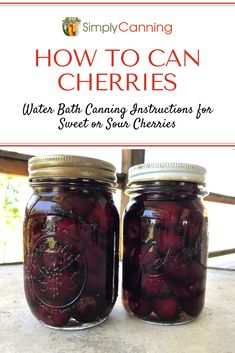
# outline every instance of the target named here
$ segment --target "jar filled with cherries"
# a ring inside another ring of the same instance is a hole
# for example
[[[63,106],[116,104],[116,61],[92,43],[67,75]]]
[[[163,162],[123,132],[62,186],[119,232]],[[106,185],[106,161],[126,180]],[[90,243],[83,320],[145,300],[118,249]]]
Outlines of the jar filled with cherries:
[[[29,160],[29,177],[33,192],[26,208],[24,224],[24,277],[25,293],[28,304],[35,317],[49,327],[67,329],[81,329],[94,326],[104,321],[112,310],[117,297],[118,275],[118,250],[119,228],[119,216],[113,201],[112,193],[115,189],[116,179],[115,169],[112,164],[96,159],[77,156],[55,155],[49,156],[35,157]]]
[[[124,215],[123,280],[123,303],[126,310],[135,317],[152,323],[167,324],[182,324],[190,321],[199,315],[204,306],[206,277],[207,251],[208,238],[207,233],[207,212],[203,204],[203,197],[207,194],[205,190],[205,178],[206,170],[200,166],[183,163],[151,163],[134,166],[129,169],[128,193],[131,198]]]

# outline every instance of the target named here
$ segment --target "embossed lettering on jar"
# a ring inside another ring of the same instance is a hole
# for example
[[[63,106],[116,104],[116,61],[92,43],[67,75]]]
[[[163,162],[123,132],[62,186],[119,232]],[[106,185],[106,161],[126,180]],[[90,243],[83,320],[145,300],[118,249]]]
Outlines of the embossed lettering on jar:
[[[179,324],[189,322],[199,315],[203,308],[205,295],[207,253],[207,212],[203,204],[203,197],[207,194],[205,190],[205,169],[200,166],[182,163],[152,163],[132,167],[129,171],[128,191],[130,198],[124,217],[124,243],[123,266],[123,304],[128,312],[138,318],[149,322],[163,324]]]
[[[116,178],[114,166],[106,162],[90,158],[75,156],[54,155],[50,156],[35,157],[29,160],[29,175],[33,193],[27,205],[24,224],[24,279],[26,299],[34,316],[49,327],[68,329],[81,329],[94,326],[104,321],[112,310],[117,296],[118,272],[118,252],[119,220],[118,213],[113,201],[112,193],[115,189]]]

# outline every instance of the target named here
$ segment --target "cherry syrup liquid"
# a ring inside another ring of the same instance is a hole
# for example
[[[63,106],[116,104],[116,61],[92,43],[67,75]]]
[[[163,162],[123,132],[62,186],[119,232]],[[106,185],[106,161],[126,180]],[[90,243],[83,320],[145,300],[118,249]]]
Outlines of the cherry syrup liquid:
[[[207,248],[207,217],[201,199],[195,196],[174,200],[163,199],[158,200],[154,194],[146,194],[137,197],[133,200],[124,217],[124,243],[123,266],[123,304],[128,312],[143,320],[166,324],[178,324],[190,321],[200,314],[204,304],[206,276]]]
[[[111,311],[117,298],[118,274],[118,254],[119,220],[117,211],[112,200],[111,193],[99,189],[89,188],[66,188],[59,187],[39,189],[32,196],[27,206],[24,227],[24,278],[26,299],[33,314],[46,325],[54,327],[88,327],[103,321]]]

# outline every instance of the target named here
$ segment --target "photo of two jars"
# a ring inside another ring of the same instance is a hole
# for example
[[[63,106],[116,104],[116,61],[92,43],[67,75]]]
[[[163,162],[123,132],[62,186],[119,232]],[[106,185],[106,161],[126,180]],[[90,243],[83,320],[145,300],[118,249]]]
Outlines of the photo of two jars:
[[[111,148],[110,155],[104,150],[98,152],[107,154],[107,159],[94,158],[84,154],[39,154],[35,157],[25,159],[31,192],[25,213],[23,238],[24,250],[24,287],[26,299],[33,316],[48,327],[69,330],[76,330],[92,327],[102,323],[112,312],[119,292],[124,307],[129,316],[146,322],[167,325],[177,325],[189,322],[198,317],[203,310],[205,300],[208,260],[208,204],[219,206],[220,210],[225,206],[225,212],[234,212],[235,194],[212,192],[207,187],[207,169],[212,169],[211,157],[216,149],[192,149],[179,158],[182,151],[178,149],[156,148],[124,150]],[[215,235],[214,248],[209,253],[209,260],[216,260],[218,264],[209,266],[233,270],[235,266],[233,245],[229,243],[221,246]],[[234,158],[234,149],[218,149],[216,153],[227,158]],[[233,164],[226,162],[232,176],[234,172]],[[195,156],[206,162],[201,164],[195,163]],[[216,218],[216,210],[212,209],[209,215]],[[221,190],[217,178],[215,182],[218,187],[217,191]],[[218,162],[213,164],[218,168]]]

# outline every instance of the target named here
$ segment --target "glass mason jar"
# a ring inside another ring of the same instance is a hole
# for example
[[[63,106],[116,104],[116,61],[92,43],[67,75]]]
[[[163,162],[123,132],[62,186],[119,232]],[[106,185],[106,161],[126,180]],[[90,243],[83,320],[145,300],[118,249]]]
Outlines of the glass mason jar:
[[[115,168],[112,164],[95,159],[77,156],[54,155],[50,156],[35,157],[29,160],[29,177],[33,192],[26,208],[24,224],[24,279],[26,299],[34,316],[49,327],[68,329],[81,329],[94,326],[104,321],[112,310],[117,297],[118,275],[118,250],[119,228],[119,217],[111,194],[115,190],[116,180]]]
[[[206,277],[207,251],[208,238],[207,233],[207,212],[204,207],[202,198],[207,194],[205,190],[205,168],[196,165],[180,163],[151,163],[132,167],[129,171],[128,193],[130,197],[130,201],[125,212],[124,221],[123,286],[123,303],[126,310],[137,318],[153,323],[166,324],[180,324],[188,322],[198,316],[204,305]]]

